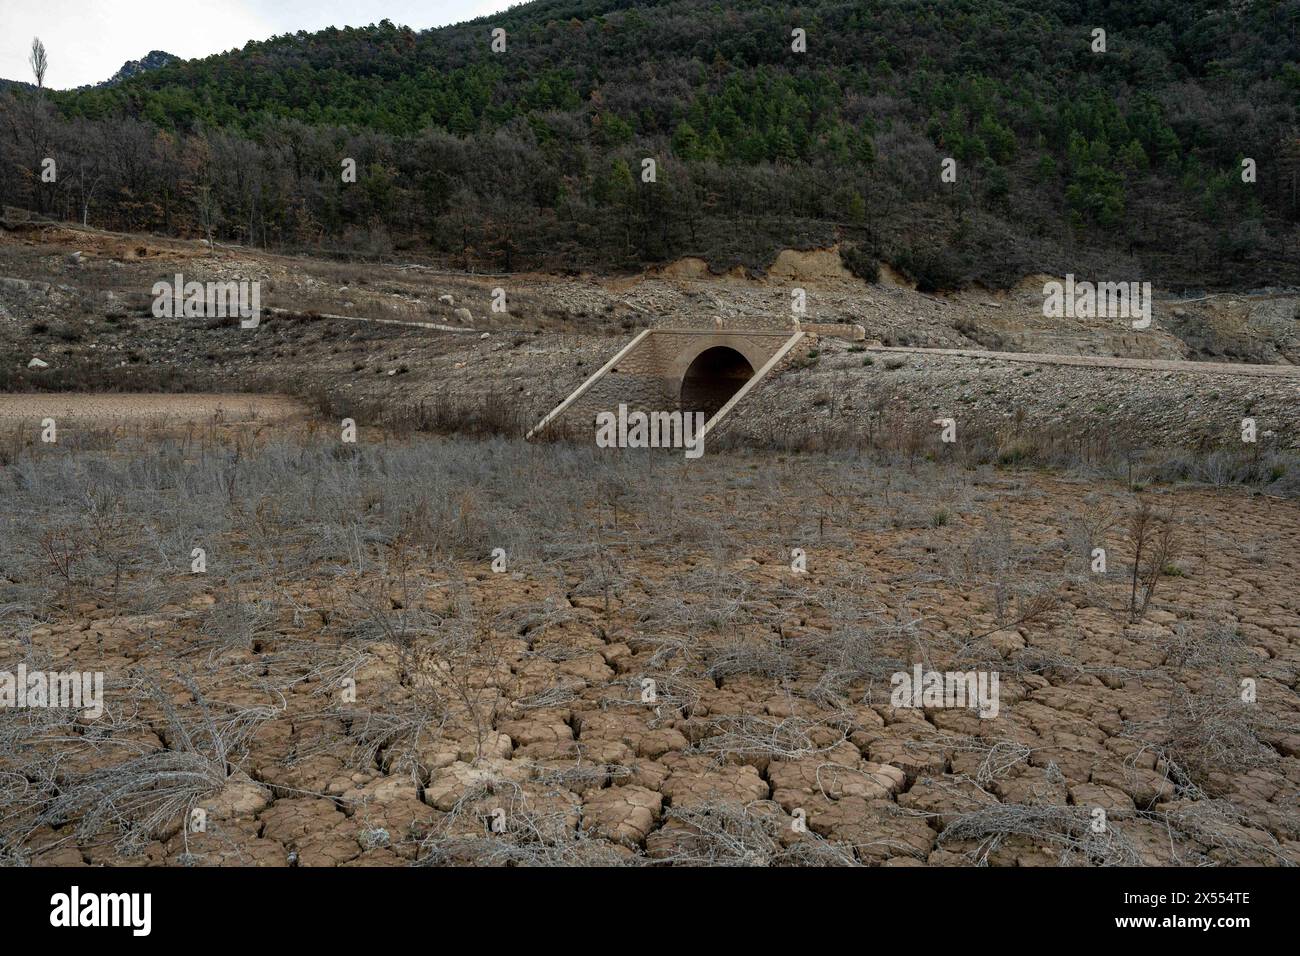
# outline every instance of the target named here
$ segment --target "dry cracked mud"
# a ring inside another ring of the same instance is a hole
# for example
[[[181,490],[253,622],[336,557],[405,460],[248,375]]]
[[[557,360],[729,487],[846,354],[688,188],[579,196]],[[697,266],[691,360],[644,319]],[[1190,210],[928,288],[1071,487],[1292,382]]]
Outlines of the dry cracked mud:
[[[717,451],[692,464],[667,454],[602,454],[588,447],[387,435],[372,428],[345,446],[332,423],[125,427],[72,422],[58,446],[20,445],[0,470],[0,669],[103,673],[103,715],[37,708],[0,710],[0,855],[36,865],[373,866],[467,864],[1222,865],[1300,863],[1300,514],[1294,502],[1232,489],[1150,484],[914,458],[894,453]],[[996,717],[962,706],[896,706],[893,675],[927,669],[1000,675]],[[207,567],[193,574],[194,547],[204,548]]]

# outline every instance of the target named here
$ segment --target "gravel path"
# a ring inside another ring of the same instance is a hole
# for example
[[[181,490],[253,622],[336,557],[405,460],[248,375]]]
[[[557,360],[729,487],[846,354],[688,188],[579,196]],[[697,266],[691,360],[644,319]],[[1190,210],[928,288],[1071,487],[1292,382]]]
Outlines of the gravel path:
[[[977,350],[922,348],[887,346],[870,346],[870,352],[896,352],[929,355],[941,355],[1051,365],[1135,369],[1139,370],[1185,372],[1204,374],[1221,374],[1300,379],[1300,366],[1166,360],[1035,353],[1005,352]]]

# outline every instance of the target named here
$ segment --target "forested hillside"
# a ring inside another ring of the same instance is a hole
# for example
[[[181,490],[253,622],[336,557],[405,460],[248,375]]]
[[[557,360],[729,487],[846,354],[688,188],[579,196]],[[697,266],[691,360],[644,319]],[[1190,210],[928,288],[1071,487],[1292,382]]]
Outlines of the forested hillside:
[[[976,281],[1002,286],[1034,271],[1086,272],[1188,287],[1300,282],[1300,0],[882,0],[818,0],[800,5],[698,0],[539,0],[473,23],[419,33],[390,24],[281,36],[205,60],[174,63],[106,87],[61,93],[0,92],[0,198],[5,202],[117,229],[166,231],[271,246],[378,254],[399,250],[477,269],[572,268],[625,269],[688,254],[704,255],[715,267],[763,265],[777,248],[842,241],[864,276],[884,260],[933,289]],[[58,159],[57,182],[39,181],[44,156]],[[940,181],[945,157],[956,159],[957,182]],[[356,159],[356,183],[343,182],[343,159]],[[494,27],[506,29],[505,52],[490,47]],[[641,181],[646,157],[656,159],[656,182]],[[1243,183],[1242,160],[1253,159],[1258,180]],[[795,29],[806,31],[806,53],[791,50]],[[1106,30],[1106,52],[1093,52],[1095,27]]]

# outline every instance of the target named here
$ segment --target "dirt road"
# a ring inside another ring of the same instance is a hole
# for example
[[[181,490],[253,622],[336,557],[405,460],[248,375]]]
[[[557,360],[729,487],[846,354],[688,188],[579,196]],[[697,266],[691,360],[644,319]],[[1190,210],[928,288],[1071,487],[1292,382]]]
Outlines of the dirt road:
[[[91,421],[102,424],[149,422],[165,423],[209,423],[228,424],[254,422],[278,422],[298,417],[306,412],[305,406],[288,396],[267,394],[214,393],[171,394],[62,393],[0,393],[0,427],[39,422],[48,416],[57,420]]]
[[[1058,354],[1009,352],[977,350],[886,346],[870,346],[872,352],[896,352],[929,355],[940,355],[1061,366],[1116,368],[1156,371],[1186,372],[1202,374],[1222,374],[1300,379],[1300,366],[1166,360]]]

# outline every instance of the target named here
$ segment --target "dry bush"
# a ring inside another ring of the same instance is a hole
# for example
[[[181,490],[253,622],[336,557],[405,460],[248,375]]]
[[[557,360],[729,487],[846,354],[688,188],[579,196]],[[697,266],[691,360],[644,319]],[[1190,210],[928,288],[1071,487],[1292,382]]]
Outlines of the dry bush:
[[[594,866],[635,865],[640,859],[622,852],[610,843],[589,836],[583,828],[574,824],[578,813],[571,804],[546,799],[569,792],[536,780],[527,788],[514,781],[493,778],[467,790],[447,813],[441,815],[419,845],[418,865],[533,866]],[[493,813],[499,813],[503,829],[493,831]]]
[[[852,714],[843,712],[816,719],[795,716],[780,718],[752,715],[726,715],[702,721],[700,729],[702,737],[690,749],[695,752],[713,755],[720,760],[739,758],[772,757],[793,760],[828,752],[846,739],[854,724]]]
[[[1062,582],[1054,575],[1042,584],[1036,566],[1040,556],[1037,551],[1016,544],[1009,524],[1003,516],[998,515],[986,521],[982,531],[965,550],[956,556],[950,573],[957,579],[980,589],[988,595],[988,609],[996,626],[971,635],[969,640],[978,640],[1000,630],[1042,623],[1049,619],[1061,604]]]
[[[861,609],[855,623],[838,623],[828,634],[801,639],[799,648],[821,671],[815,684],[807,692],[809,698],[825,706],[841,707],[853,684],[866,684],[867,688],[907,666],[902,655],[889,653],[887,648],[909,646],[919,639],[920,619],[894,621],[882,610]]]
[[[1033,749],[1019,741],[1009,738],[963,736],[959,737],[944,732],[911,742],[908,747],[951,754],[963,752],[981,754],[982,759],[972,780],[981,789],[1002,778],[1011,770],[1027,762],[1033,753]]]
[[[715,680],[746,674],[779,679],[788,679],[798,674],[800,667],[790,648],[783,646],[781,640],[762,637],[750,639],[733,639],[707,645],[703,671],[704,675]]]
[[[1261,736],[1275,721],[1255,705],[1243,703],[1233,683],[1217,682],[1193,692],[1179,683],[1170,692],[1164,715],[1157,719],[1125,722],[1123,736],[1139,741],[1141,746],[1130,759],[1153,753],[1181,792],[1194,798],[1217,795],[1210,781],[1211,774],[1233,772],[1275,764],[1281,757]]]
[[[324,418],[336,421],[347,418],[383,428],[398,436],[419,432],[476,437],[499,437],[521,438],[534,423],[514,394],[495,389],[476,394],[465,394],[444,389],[431,397],[412,404],[360,399],[343,393],[318,388],[309,390],[309,398],[313,406]]]
[[[996,803],[957,816],[943,830],[939,839],[941,845],[951,841],[979,841],[969,855],[974,865],[986,865],[990,857],[1010,835],[1027,838],[1040,846],[1059,847],[1058,865],[1131,866],[1140,864],[1141,860],[1134,845],[1111,818],[1100,834],[1093,829],[1090,808],[1052,805],[1017,805]]]
[[[1081,562],[1083,575],[1090,573],[1093,549],[1103,547],[1108,540],[1110,533],[1119,523],[1120,517],[1114,508],[1103,502],[1097,502],[1093,496],[1085,500],[1086,509],[1072,514],[1068,523],[1069,545],[1071,554]]]
[[[407,551],[396,546],[395,576],[382,575],[370,587],[352,592],[352,609],[343,625],[351,645],[360,650],[387,648],[394,652],[395,685],[372,693],[366,700],[335,708],[332,713],[344,720],[354,747],[354,764],[372,767],[383,750],[414,755],[424,741],[433,739],[442,728],[467,726],[473,737],[477,756],[483,756],[501,705],[499,675],[510,672],[501,655],[501,643],[488,624],[478,618],[465,594],[449,594],[443,613],[419,607],[406,563]],[[411,765],[410,770],[418,779],[420,769]]]
[[[663,833],[670,835],[663,850],[655,858],[655,863],[680,866],[860,866],[852,847],[827,840],[810,831],[801,834],[798,840],[789,840],[790,819],[777,804],[766,800],[744,805],[716,802],[681,808],[671,808],[666,811]]]
[[[957,446],[939,446],[930,417],[912,418],[890,406],[889,393],[869,390],[861,406],[866,413],[862,418],[816,415],[794,422],[732,416],[710,437],[716,449],[760,446],[774,451],[831,453],[844,450],[868,456],[880,466],[905,464],[910,472],[926,454],[938,459],[953,453],[965,468],[988,465],[1017,469],[1031,467],[1058,470],[1086,477],[1120,481],[1127,485],[1186,482],[1219,486],[1242,485],[1264,488],[1282,498],[1300,496],[1300,455],[1292,450],[1255,446],[1244,450],[1239,443],[1217,446],[1209,442],[1194,450],[1183,447],[1136,447],[1130,438],[1103,428],[1027,428],[1022,421],[1009,426],[968,423]]]
[[[275,716],[272,708],[227,706],[205,696],[192,676],[182,675],[173,681],[152,677],[112,688],[114,698],[133,696],[140,710],[111,714],[81,733],[72,722],[38,718],[27,726],[25,740],[6,739],[3,754],[21,754],[25,785],[0,790],[0,829],[8,853],[18,854],[30,834],[48,826],[60,832],[57,844],[73,840],[86,844],[111,840],[119,852],[128,855],[182,826],[200,799],[222,788],[242,759],[247,743],[261,724]],[[179,688],[192,698],[183,710],[172,699]],[[153,742],[153,719],[148,715],[157,713],[162,747]],[[68,759],[68,750],[78,753],[77,760]]]
[[[1218,865],[1265,865],[1292,866],[1296,865],[1272,835],[1246,832],[1250,825],[1240,810],[1225,800],[1203,798],[1182,804],[1170,811],[1151,815],[1173,838],[1170,842],[1173,865],[1195,866]]]
[[[1177,558],[1182,544],[1171,514],[1157,514],[1152,508],[1149,501],[1144,498],[1137,509],[1130,516],[1127,527],[1129,541],[1133,550],[1133,560],[1130,578],[1130,588],[1126,610],[1129,620],[1134,623],[1143,619],[1154,596],[1160,578]]]
[[[1075,584],[1088,595],[1091,603],[1132,624],[1140,623],[1145,617],[1158,589],[1162,576],[1176,572],[1175,564],[1183,550],[1183,536],[1171,512],[1158,512],[1147,497],[1142,497],[1126,516],[1114,508],[1095,505],[1071,517],[1069,543],[1072,560],[1077,558],[1079,570],[1074,575]],[[1116,571],[1118,548],[1106,545],[1108,541],[1114,541],[1117,528],[1123,531],[1122,547],[1132,558],[1122,577]],[[1109,566],[1105,574],[1093,573],[1091,550],[1104,548]]]

